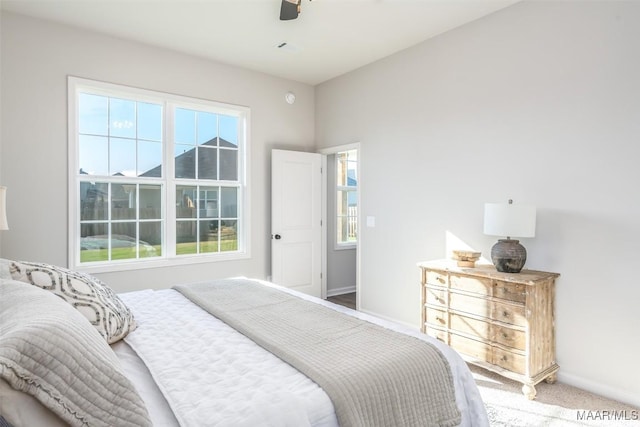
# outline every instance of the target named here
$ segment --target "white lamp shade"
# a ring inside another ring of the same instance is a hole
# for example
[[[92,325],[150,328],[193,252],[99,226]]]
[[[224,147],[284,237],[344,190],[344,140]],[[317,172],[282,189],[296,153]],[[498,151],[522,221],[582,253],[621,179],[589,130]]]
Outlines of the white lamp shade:
[[[0,186],[0,230],[8,230],[8,225],[6,213],[6,190],[7,188],[3,186]]]
[[[484,216],[484,234],[496,236],[511,237],[535,237],[536,215],[536,208],[533,206],[502,203],[485,203]]]

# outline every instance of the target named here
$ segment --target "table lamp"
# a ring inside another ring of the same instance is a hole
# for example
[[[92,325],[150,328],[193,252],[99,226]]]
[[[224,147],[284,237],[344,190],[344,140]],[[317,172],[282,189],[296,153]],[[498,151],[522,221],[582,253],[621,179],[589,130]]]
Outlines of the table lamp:
[[[506,203],[485,203],[484,214],[484,234],[496,236],[502,236],[507,238],[500,239],[491,249],[491,259],[498,272],[519,273],[525,265],[527,255],[526,250],[519,242],[511,237],[535,237],[536,211],[535,206],[513,204],[511,199]]]

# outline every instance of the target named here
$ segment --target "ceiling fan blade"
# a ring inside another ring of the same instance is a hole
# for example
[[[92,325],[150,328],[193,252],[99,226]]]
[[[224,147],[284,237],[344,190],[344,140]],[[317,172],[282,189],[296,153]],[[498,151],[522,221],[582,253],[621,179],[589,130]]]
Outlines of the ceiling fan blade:
[[[300,0],[282,0],[280,15],[280,20],[292,20],[297,18],[299,13],[299,6]]]

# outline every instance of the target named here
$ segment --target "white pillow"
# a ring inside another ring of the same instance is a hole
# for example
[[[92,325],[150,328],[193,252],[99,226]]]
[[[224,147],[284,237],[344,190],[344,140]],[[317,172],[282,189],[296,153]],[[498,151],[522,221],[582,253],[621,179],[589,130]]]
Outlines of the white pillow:
[[[9,270],[12,279],[27,283],[52,292],[73,306],[85,316],[109,344],[117,342],[137,327],[132,313],[111,288],[98,279],[90,275],[60,267],[42,263],[9,261]],[[0,272],[4,264],[0,263]]]

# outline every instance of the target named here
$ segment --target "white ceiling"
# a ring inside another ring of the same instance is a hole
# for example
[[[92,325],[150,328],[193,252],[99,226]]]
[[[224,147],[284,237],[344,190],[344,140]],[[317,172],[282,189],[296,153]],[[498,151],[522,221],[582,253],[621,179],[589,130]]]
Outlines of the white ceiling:
[[[314,85],[360,67],[517,2],[515,0],[302,0],[302,11],[297,20],[279,21],[280,0],[0,0],[2,10],[59,22],[170,49],[261,72]],[[288,44],[282,50],[276,47],[283,42]]]

